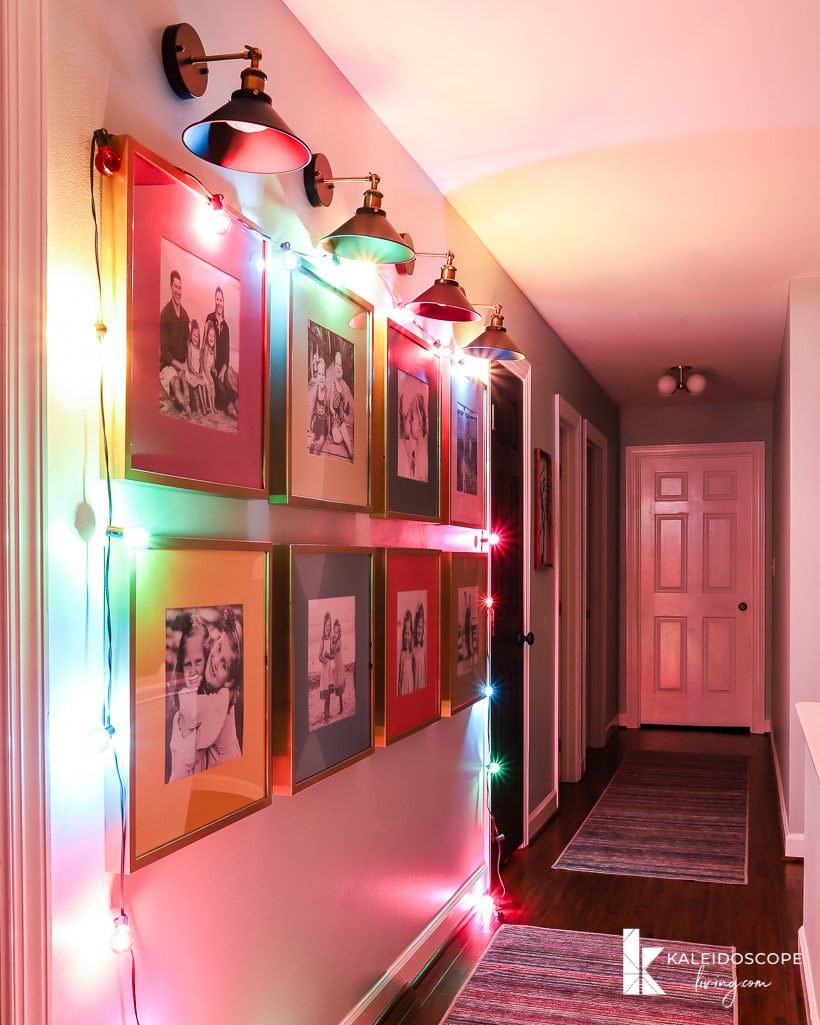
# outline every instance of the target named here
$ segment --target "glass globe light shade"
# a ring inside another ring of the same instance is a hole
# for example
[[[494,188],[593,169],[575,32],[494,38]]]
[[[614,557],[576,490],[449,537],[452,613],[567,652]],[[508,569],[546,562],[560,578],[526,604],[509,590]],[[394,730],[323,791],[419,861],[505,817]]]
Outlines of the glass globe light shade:
[[[692,373],[686,380],[685,385],[688,392],[694,395],[699,395],[705,390],[706,384],[706,379],[704,375],[700,373]]]
[[[677,388],[677,382],[671,374],[668,373],[661,376],[657,382],[657,389],[660,395],[664,397],[669,397],[674,394]]]

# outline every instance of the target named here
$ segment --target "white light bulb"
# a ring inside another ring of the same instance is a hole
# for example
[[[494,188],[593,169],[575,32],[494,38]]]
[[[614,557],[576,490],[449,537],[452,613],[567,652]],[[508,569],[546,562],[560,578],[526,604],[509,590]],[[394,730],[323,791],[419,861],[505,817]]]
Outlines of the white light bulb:
[[[392,310],[391,316],[396,322],[407,326],[413,323],[414,318],[413,315],[405,306],[399,305]]]
[[[295,271],[301,266],[302,262],[301,256],[288,247],[288,248],[283,247],[283,266],[289,271]]]
[[[123,531],[123,539],[130,549],[143,549],[149,546],[151,533],[145,528],[140,526],[126,527]]]
[[[212,212],[212,219],[213,229],[216,234],[221,235],[227,234],[231,227],[231,218],[227,211],[223,209],[217,209]]]
[[[95,727],[86,734],[86,746],[90,753],[97,754],[101,754],[108,750],[114,730],[110,725],[108,727],[102,726]]]
[[[228,120],[225,123],[235,130],[247,134],[253,134],[260,133],[266,130],[266,126],[263,124],[257,124],[249,122],[244,122]]]
[[[111,936],[111,947],[114,952],[118,954],[130,952],[133,947],[133,937],[127,916],[124,914],[114,919],[114,929]]]
[[[489,894],[485,894],[476,901],[477,912],[480,916],[485,929],[489,925],[496,913],[496,907],[493,899]]]

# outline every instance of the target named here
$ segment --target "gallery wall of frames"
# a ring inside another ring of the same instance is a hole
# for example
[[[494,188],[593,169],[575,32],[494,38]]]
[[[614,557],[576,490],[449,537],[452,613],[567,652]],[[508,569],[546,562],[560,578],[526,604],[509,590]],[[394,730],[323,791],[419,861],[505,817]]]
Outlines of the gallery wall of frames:
[[[443,368],[440,352],[414,325],[387,318],[374,345],[374,307],[325,275],[321,260],[282,260],[281,247],[236,211],[225,233],[199,230],[203,198],[184,173],[127,136],[109,140],[121,166],[103,178],[102,248],[111,344],[122,349],[116,370],[104,379],[108,473],[116,478],[291,506],[457,525],[482,531],[486,523],[486,384],[480,377]],[[481,699],[487,660],[487,558],[486,553],[217,539],[156,535],[130,557],[130,700],[131,732],[129,866],[132,871],[270,803],[273,795],[291,795]]]

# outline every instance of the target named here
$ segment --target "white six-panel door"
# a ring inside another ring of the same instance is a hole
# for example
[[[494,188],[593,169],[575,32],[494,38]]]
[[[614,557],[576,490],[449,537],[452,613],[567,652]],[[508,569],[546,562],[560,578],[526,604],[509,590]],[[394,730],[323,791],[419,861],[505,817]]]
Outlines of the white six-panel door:
[[[627,448],[627,711],[630,726],[642,723],[763,728],[764,633],[763,540],[763,443]]]

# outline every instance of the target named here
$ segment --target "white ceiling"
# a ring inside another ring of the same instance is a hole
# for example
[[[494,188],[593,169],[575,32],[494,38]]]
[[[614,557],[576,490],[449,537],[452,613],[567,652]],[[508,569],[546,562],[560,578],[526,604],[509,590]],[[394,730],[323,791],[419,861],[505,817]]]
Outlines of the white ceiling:
[[[668,365],[689,362],[705,372],[710,382],[701,402],[771,399],[785,321],[789,278],[820,275],[820,4],[815,0],[569,0],[417,0],[373,6],[372,0],[285,0],[286,4],[462,215],[573,352],[621,406],[659,402],[653,382]],[[528,347],[509,322],[510,335]]]

